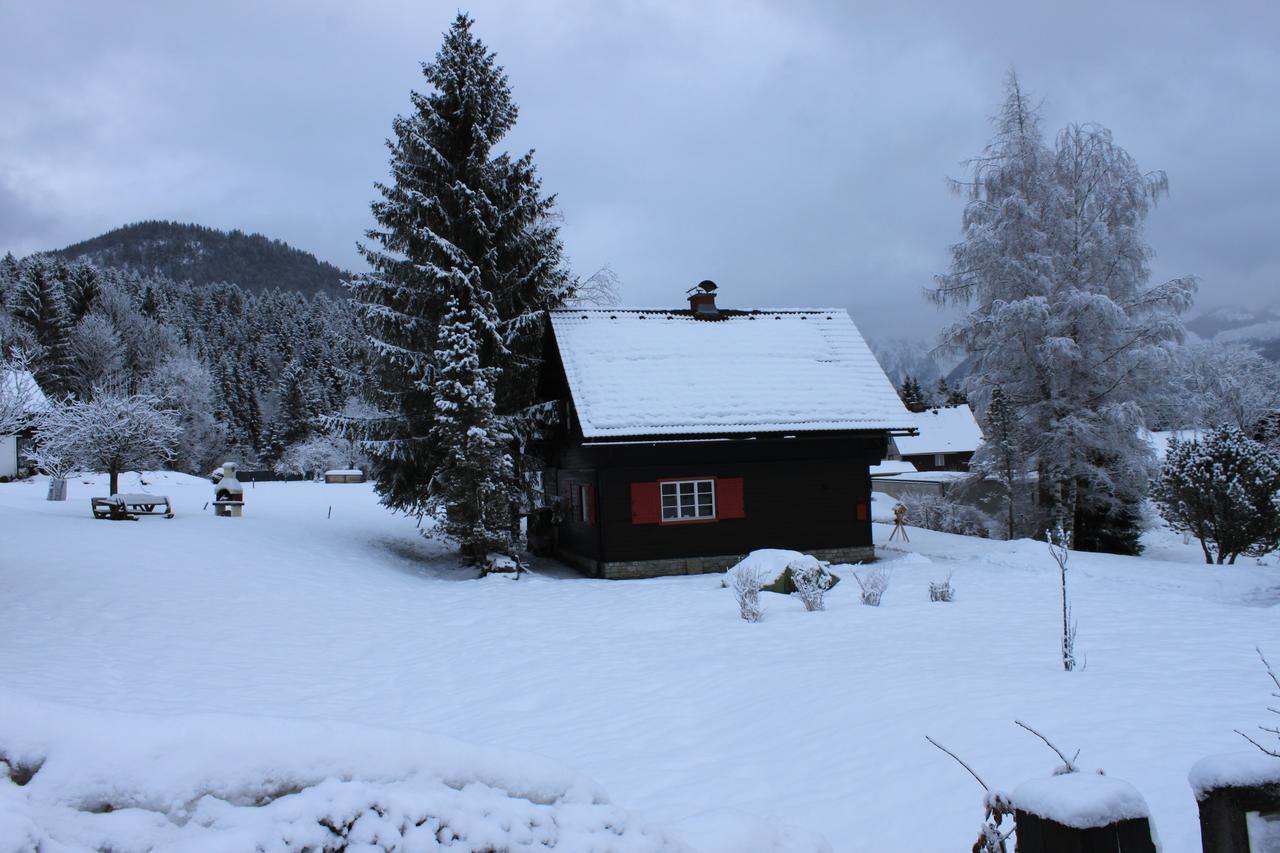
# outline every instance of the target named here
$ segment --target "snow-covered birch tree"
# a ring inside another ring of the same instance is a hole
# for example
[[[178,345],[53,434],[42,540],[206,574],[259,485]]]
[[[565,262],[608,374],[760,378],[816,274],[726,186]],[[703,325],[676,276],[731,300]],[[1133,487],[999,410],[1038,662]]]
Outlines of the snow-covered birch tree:
[[[512,501],[501,511],[485,502],[485,512],[476,515],[473,504],[459,501],[445,471],[471,471],[505,497],[526,492],[526,473],[538,465],[533,451],[551,407],[539,404],[537,374],[549,309],[561,305],[573,294],[575,282],[564,266],[553,197],[543,196],[531,153],[518,157],[492,150],[514,126],[518,112],[506,77],[491,51],[472,33],[473,19],[459,13],[434,60],[422,66],[430,91],[411,94],[413,111],[393,121],[394,138],[390,140],[392,181],[376,186],[382,197],[371,205],[378,224],[361,249],[372,270],[352,282],[353,298],[378,364],[379,393],[374,401],[386,416],[347,424],[349,429],[362,429],[375,483],[387,506],[419,515],[441,509],[449,516],[444,529],[457,538],[470,518],[476,533],[459,537],[469,550],[496,530],[516,530],[521,501]],[[470,392],[478,400],[492,398],[492,403],[457,410],[456,417],[481,417],[482,423],[438,425],[444,396],[455,393],[459,382],[477,382]],[[473,427],[484,431],[488,440],[463,445],[475,458],[460,461],[457,446],[442,442]],[[464,337],[479,366],[463,374],[445,374]]]
[[[1038,112],[1011,72],[993,140],[972,164],[972,180],[955,186],[966,197],[960,242],[951,247],[951,265],[927,294],[935,303],[969,309],[964,318],[944,332],[943,342],[968,356],[972,367],[966,389],[982,418],[998,385],[1020,413],[1033,444],[1027,448],[1038,472],[1040,508],[1048,514],[1047,525],[1074,529],[1076,547],[1133,553],[1138,550],[1139,504],[1155,462],[1150,448],[1141,438],[1144,399],[1168,378],[1171,346],[1183,335],[1179,316],[1191,303],[1196,282],[1188,276],[1151,287],[1149,265],[1153,252],[1143,237],[1143,221],[1168,186],[1163,172],[1143,172],[1104,127],[1069,124],[1050,146],[1042,136]]]

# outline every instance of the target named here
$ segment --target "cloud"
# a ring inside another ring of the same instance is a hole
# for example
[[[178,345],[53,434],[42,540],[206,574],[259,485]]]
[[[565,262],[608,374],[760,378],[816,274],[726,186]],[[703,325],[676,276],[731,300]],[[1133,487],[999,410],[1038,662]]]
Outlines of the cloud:
[[[1166,3],[935,5],[729,2],[503,3],[472,3],[478,32],[505,64],[521,108],[521,122],[508,140],[514,151],[535,147],[545,187],[559,196],[567,248],[580,273],[610,263],[624,281],[624,297],[635,304],[675,304],[690,283],[714,277],[729,304],[823,304],[849,307],[873,335],[929,334],[947,320],[920,297],[959,233],[960,204],[944,186],[985,143],[1005,70],[1016,64],[1025,84],[1043,98],[1047,128],[1089,119],[1108,125],[1143,167],[1167,170],[1173,191],[1149,222],[1157,277],[1199,273],[1207,300],[1250,302],[1270,298],[1279,261],[1274,235],[1280,216],[1280,174],[1269,165],[1280,127],[1273,91],[1280,60],[1270,38],[1280,16],[1269,4],[1224,10]],[[384,139],[453,16],[454,8],[437,4],[359,3],[81,4],[13,4],[0,13],[11,47],[0,56],[1,131],[0,248],[61,245],[138,218],[172,218],[261,231],[351,268],[360,265],[354,246],[368,224],[373,182],[387,175]]]

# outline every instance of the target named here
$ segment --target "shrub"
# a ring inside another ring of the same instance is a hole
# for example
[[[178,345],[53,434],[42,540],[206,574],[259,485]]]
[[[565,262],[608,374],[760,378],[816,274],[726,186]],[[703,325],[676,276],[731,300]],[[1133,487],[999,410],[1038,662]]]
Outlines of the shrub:
[[[930,582],[929,587],[930,602],[952,602],[954,599],[954,589],[951,584],[951,575],[941,582]]]
[[[757,567],[748,565],[739,567],[731,576],[732,587],[740,609],[741,618],[749,622],[760,622],[763,617],[763,611],[759,602],[759,594],[763,578],[763,572]]]
[[[825,610],[825,593],[833,584],[834,579],[823,563],[815,560],[795,561],[787,567],[796,593],[802,601],[807,611]]]
[[[985,538],[990,538],[994,520],[977,508],[945,497],[930,495],[905,497],[903,501],[907,508],[906,521],[909,525],[941,532]]]
[[[855,571],[853,575],[861,590],[860,598],[863,604],[873,606],[879,606],[883,595],[889,586],[891,578],[891,568],[887,566],[875,566],[865,571],[865,576]]]
[[[1170,440],[1161,474],[1153,486],[1152,495],[1161,515],[1174,531],[1192,534],[1200,541],[1206,563],[1233,564],[1239,555],[1260,556],[1280,548],[1280,455],[1232,427],[1215,428],[1200,441]]]

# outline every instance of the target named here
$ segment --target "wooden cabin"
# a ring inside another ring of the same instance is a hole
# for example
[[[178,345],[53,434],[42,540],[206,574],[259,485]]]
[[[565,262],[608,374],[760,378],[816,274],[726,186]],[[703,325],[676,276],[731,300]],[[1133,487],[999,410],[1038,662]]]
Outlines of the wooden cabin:
[[[870,468],[885,456],[891,433],[910,429],[910,416],[846,311],[839,309],[718,309],[712,287],[691,297],[689,309],[565,309],[551,313],[554,346],[548,364],[566,415],[544,482],[559,508],[551,525],[549,549],[562,560],[597,578],[630,578],[721,571],[757,548],[793,548],[833,562],[860,562],[874,557],[870,516]]]
[[[967,405],[931,409],[911,414],[911,422],[915,428],[915,435],[895,436],[887,458],[911,463],[918,472],[944,471],[967,472],[973,455],[984,437],[971,408]]]

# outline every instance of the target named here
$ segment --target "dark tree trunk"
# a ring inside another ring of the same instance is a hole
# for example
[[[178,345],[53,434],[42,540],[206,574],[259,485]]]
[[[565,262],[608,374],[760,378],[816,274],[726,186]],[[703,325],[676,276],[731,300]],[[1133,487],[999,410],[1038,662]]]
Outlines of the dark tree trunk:
[[[109,495],[114,495],[118,494],[118,480],[119,472],[115,467],[109,468]]]

